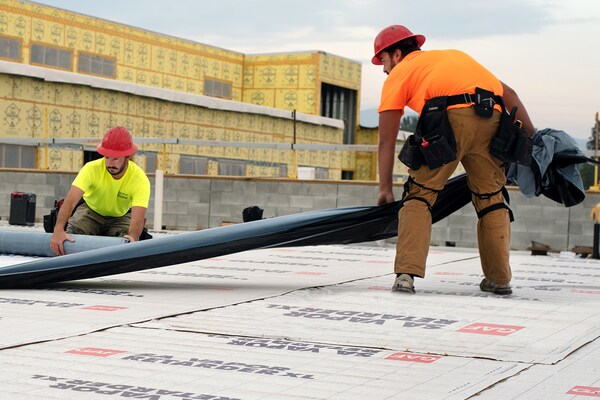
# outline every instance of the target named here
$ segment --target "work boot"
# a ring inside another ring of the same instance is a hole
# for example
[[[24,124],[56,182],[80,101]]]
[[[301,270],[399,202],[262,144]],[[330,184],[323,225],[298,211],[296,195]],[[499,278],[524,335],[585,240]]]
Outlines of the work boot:
[[[401,273],[403,274],[397,274],[397,275],[391,290],[393,292],[402,292],[406,293],[415,294],[414,283],[414,279],[408,274]]]
[[[490,292],[499,295],[507,295],[512,294],[512,290],[510,284],[497,284],[491,281],[484,277],[480,284],[480,289],[485,292]]]

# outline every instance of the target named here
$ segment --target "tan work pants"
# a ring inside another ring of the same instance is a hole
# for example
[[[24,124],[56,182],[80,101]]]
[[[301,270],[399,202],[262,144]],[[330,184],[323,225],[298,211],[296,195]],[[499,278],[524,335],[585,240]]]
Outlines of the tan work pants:
[[[491,205],[504,202],[501,192],[483,200],[475,194],[487,194],[499,191],[506,182],[505,174],[501,162],[491,155],[489,151],[491,141],[497,131],[499,125],[500,113],[496,112],[488,119],[477,116],[473,107],[456,109],[448,110],[448,117],[453,130],[457,145],[457,161],[432,170],[425,165],[417,170],[409,170],[409,175],[425,189],[411,182],[405,197],[405,202],[399,213],[398,237],[394,269],[396,273],[406,273],[424,277],[428,251],[431,238],[432,225],[431,214],[423,201],[409,199],[417,197],[434,206],[438,193],[426,188],[441,190],[461,161],[466,171],[468,185],[472,193],[472,201],[477,213]],[[510,283],[511,271],[509,261],[510,239],[510,222],[508,209],[502,208],[488,213],[478,221],[477,231],[480,259],[485,277],[498,284]]]

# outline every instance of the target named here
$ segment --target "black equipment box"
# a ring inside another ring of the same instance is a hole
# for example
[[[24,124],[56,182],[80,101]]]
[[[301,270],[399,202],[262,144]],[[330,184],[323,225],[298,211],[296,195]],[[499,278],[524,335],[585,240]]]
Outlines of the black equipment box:
[[[33,226],[35,222],[36,195],[32,193],[14,192],[11,195],[9,222],[10,225],[20,225]]]

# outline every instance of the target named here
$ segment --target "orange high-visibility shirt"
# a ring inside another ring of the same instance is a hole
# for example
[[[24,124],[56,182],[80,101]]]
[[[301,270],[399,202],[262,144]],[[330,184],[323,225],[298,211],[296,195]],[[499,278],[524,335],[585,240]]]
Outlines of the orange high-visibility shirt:
[[[431,50],[429,51],[416,51],[409,54],[391,70],[383,86],[380,104],[378,111],[397,110],[403,111],[405,105],[420,114],[426,101],[435,97],[456,95],[466,93],[474,94],[476,87],[491,91],[496,95],[502,96],[503,92],[501,83],[493,74],[467,54],[458,50]],[[471,106],[468,104],[458,104],[448,108],[458,108]],[[501,110],[497,105],[496,109]]]

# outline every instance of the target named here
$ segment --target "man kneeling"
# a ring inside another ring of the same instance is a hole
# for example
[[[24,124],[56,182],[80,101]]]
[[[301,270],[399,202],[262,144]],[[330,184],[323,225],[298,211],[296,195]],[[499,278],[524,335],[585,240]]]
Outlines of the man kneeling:
[[[75,241],[69,234],[78,234],[123,237],[132,242],[138,241],[143,230],[150,194],[150,182],[144,171],[131,160],[132,155],[138,150],[126,128],[118,126],[108,130],[101,143],[97,147],[97,151],[103,158],[86,163],[76,177],[59,211],[50,243],[51,250],[57,255],[64,255],[64,240]]]

